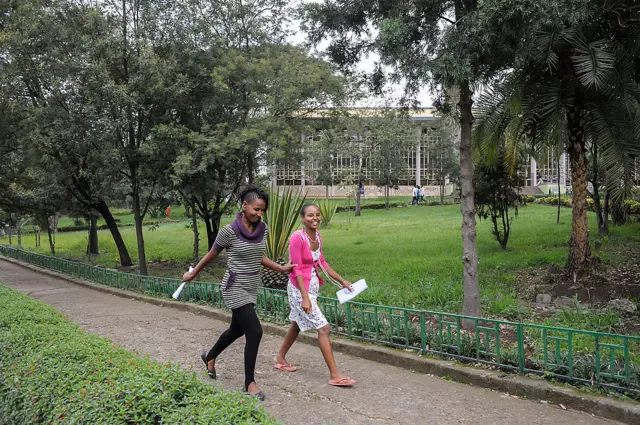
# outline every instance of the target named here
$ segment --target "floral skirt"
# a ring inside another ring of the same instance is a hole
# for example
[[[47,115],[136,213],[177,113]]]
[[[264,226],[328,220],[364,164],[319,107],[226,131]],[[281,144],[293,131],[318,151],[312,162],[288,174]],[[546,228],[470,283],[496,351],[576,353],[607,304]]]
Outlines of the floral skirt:
[[[319,307],[317,302],[319,291],[319,281],[316,274],[312,273],[308,294],[312,305],[312,311],[308,315],[302,308],[302,296],[300,290],[289,281],[287,290],[290,308],[290,312],[289,319],[297,324],[301,331],[316,330],[326,326],[328,322]]]

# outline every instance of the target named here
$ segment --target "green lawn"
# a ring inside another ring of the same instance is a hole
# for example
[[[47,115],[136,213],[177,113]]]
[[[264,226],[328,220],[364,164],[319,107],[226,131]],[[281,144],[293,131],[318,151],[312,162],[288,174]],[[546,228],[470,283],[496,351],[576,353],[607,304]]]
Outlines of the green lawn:
[[[460,311],[462,302],[461,223],[459,204],[443,206],[394,208],[390,211],[378,210],[364,210],[362,217],[352,217],[349,225],[346,213],[338,213],[329,228],[322,230],[325,256],[333,267],[351,281],[364,277],[371,288],[359,297],[359,301],[456,312]],[[490,234],[490,222],[478,222],[479,269],[483,309],[488,314],[517,316],[521,311],[516,302],[515,284],[515,272],[523,268],[546,266],[552,263],[562,265],[566,260],[571,220],[571,209],[561,209],[561,223],[556,225],[556,209],[545,205],[531,204],[521,210],[514,222],[508,250],[503,252]],[[192,257],[192,236],[188,221],[163,223],[155,229],[145,225],[147,260],[176,260],[179,264],[155,270],[158,275],[178,275]],[[619,244],[631,244],[635,247],[640,246],[640,223],[612,229],[611,235],[604,240],[599,254],[604,261],[615,263],[619,259],[610,253]],[[59,256],[83,261],[87,242],[87,232],[58,233],[56,248]],[[117,267],[117,252],[108,231],[99,231],[99,239],[101,254],[93,263],[109,267]],[[135,228],[123,227],[121,231],[133,259],[137,260]],[[42,247],[35,249],[32,235],[23,237],[23,246],[36,252],[48,253],[48,246],[44,237]],[[219,279],[223,270],[221,266],[200,277],[207,279]],[[333,295],[336,289],[327,284],[321,291],[326,295]],[[596,234],[595,217],[590,213],[591,233]],[[201,245],[206,246],[205,228],[201,228]],[[183,211],[177,212],[173,209],[172,218],[176,219],[183,215]],[[224,218],[223,224],[232,220],[229,216]],[[8,243],[5,237],[0,243]]]

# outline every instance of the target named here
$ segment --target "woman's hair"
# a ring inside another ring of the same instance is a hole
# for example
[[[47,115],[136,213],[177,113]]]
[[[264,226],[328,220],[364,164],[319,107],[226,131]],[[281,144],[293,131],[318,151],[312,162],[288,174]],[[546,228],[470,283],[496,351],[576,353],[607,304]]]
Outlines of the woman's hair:
[[[312,206],[317,208],[319,209],[318,205],[317,205],[314,203],[307,203],[302,206],[300,215],[302,216],[300,217],[304,217],[305,214],[307,209]]]
[[[265,203],[265,211],[267,210],[269,203],[269,197],[268,193],[259,187],[258,186],[250,185],[245,188],[240,192],[239,196],[241,203],[245,202],[250,203],[258,199],[262,199]]]

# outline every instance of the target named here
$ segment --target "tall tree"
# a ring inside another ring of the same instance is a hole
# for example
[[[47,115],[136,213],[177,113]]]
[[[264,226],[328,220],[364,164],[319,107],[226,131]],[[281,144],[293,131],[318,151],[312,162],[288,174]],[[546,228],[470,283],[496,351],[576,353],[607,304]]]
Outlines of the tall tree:
[[[558,1],[550,11],[531,27],[535,30],[526,47],[522,50],[518,66],[501,80],[497,88],[484,97],[483,108],[485,113],[479,129],[488,141],[497,140],[505,130],[519,139],[535,145],[557,140],[556,134],[563,134],[570,160],[572,179],[572,230],[568,265],[575,279],[589,272],[590,251],[586,204],[588,167],[587,160],[588,140],[597,145],[603,167],[607,169],[607,187],[621,196],[621,189],[630,185],[629,177],[633,164],[633,155],[639,151],[640,120],[639,49],[640,22],[637,18],[638,8],[632,0],[610,4],[602,0],[592,0],[579,3]]]
[[[186,88],[185,79],[177,72],[178,64],[170,37],[174,32],[166,17],[180,18],[172,13],[174,2],[150,2],[135,0],[111,0],[101,3],[104,13],[120,29],[104,39],[101,46],[95,51],[97,62],[101,66],[95,68],[100,84],[91,88],[101,109],[110,112],[109,132],[119,158],[118,172],[127,180],[135,224],[140,274],[147,275],[143,222],[153,197],[162,181],[168,180],[170,164],[175,157],[177,147],[167,141],[154,138],[152,133],[155,126],[171,122],[174,104],[177,98]]]
[[[384,188],[386,209],[389,210],[390,189],[398,189],[400,181],[408,179],[408,171],[405,156],[406,152],[413,147],[413,128],[405,115],[393,110],[387,109],[382,112],[381,116],[373,117],[366,123],[368,148],[372,151],[371,162],[368,166],[374,173],[376,184]]]
[[[111,149],[105,145],[105,116],[95,108],[89,88],[96,81],[91,54],[98,46],[99,40],[109,35],[111,28],[98,9],[82,4],[63,1],[46,2],[37,0],[29,3],[18,2],[8,11],[1,44],[4,55],[0,61],[5,77],[1,94],[4,105],[12,105],[10,110],[18,113],[12,116],[10,129],[1,136],[8,147],[20,143],[33,147],[35,156],[43,157],[42,167],[50,179],[66,189],[84,205],[85,210],[95,209],[103,216],[113,236],[123,266],[131,265],[129,254],[105,199],[114,183],[108,166]]]
[[[384,83],[384,65],[390,66],[396,71],[395,75],[405,81],[408,95],[417,93],[425,84],[434,83],[457,92],[457,118],[460,124],[460,165],[462,196],[463,279],[464,289],[463,313],[469,316],[480,317],[480,304],[478,280],[475,211],[472,182],[473,168],[471,148],[472,110],[472,85],[484,75],[493,72],[504,64],[495,65],[503,54],[490,44],[497,41],[501,49],[507,40],[502,40],[488,32],[482,36],[468,37],[474,29],[472,15],[476,12],[477,0],[431,1],[401,2],[390,0],[372,2],[365,0],[326,0],[321,3],[305,4],[302,10],[304,21],[312,43],[317,44],[324,40],[330,40],[327,52],[333,61],[347,69],[351,68],[363,54],[374,51],[380,54],[381,62],[371,77],[374,89]],[[473,322],[465,321],[465,326],[472,326]]]

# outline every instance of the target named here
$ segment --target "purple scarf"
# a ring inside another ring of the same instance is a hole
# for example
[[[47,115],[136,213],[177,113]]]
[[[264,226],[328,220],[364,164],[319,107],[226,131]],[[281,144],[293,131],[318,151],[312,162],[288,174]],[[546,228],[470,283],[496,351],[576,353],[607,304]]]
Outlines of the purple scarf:
[[[242,214],[241,212],[236,215],[235,220],[231,224],[232,229],[238,238],[245,242],[250,243],[259,243],[263,240],[266,228],[266,225],[261,221],[257,224],[253,232],[250,232],[246,227],[242,221]]]

